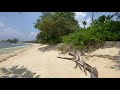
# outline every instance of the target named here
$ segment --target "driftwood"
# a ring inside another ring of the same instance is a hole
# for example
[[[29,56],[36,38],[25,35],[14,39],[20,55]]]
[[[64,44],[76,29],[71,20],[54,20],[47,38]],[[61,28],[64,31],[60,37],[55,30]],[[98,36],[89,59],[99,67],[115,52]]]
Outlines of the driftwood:
[[[79,68],[83,71],[84,71],[85,75],[87,75],[87,71],[91,74],[91,78],[98,78],[98,72],[96,68],[91,66],[82,60],[82,56],[80,52],[79,52],[75,54],[71,53],[67,53],[71,56],[73,56],[73,58],[61,57],[57,57],[60,58],[70,60],[75,62],[76,63],[75,67],[76,69],[79,65]],[[82,70],[82,69],[83,69],[84,70]]]

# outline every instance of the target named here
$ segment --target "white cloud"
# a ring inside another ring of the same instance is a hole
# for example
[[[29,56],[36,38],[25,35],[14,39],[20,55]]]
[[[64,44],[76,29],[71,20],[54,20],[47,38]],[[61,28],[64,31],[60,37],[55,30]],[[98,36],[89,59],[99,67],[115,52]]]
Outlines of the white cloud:
[[[30,32],[30,36],[36,36],[37,34],[37,32]]]
[[[12,26],[7,23],[2,23],[4,22],[0,21],[0,40],[5,40],[14,38],[18,38],[20,40],[35,40],[36,39],[36,35],[40,32],[33,32],[35,31],[28,33],[26,33],[18,31],[18,29],[16,29],[16,28]]]
[[[0,28],[5,26],[3,22],[0,22]]]
[[[86,27],[90,26],[90,24],[92,21],[90,17],[89,17],[86,19],[87,23]]]
[[[76,16],[76,18],[81,18],[82,16],[82,18],[86,17],[86,12],[75,12]]]
[[[23,35],[24,35],[24,34],[10,27],[8,27],[4,29],[3,30],[6,34],[15,36],[19,37]]]
[[[8,39],[11,38],[15,38],[22,39],[22,38],[24,35],[24,33],[20,32],[14,28],[11,27],[6,25],[5,23],[4,25],[1,21],[0,23],[0,40]],[[3,29],[3,27],[4,27],[4,28]]]
[[[85,12],[75,12],[76,16],[75,17],[76,20],[78,20],[78,22],[80,26],[80,27],[84,27],[82,23],[83,21],[87,21],[87,23],[86,27],[88,27],[89,26],[91,22],[91,18],[89,17],[87,17],[87,13]]]
[[[5,40],[14,38],[18,38],[20,40],[35,40],[36,39],[36,35],[40,32],[35,32],[25,33],[21,32],[14,28],[5,24],[2,22],[0,22],[0,40]]]
[[[38,33],[36,32],[30,32],[28,36],[28,40],[35,40]]]

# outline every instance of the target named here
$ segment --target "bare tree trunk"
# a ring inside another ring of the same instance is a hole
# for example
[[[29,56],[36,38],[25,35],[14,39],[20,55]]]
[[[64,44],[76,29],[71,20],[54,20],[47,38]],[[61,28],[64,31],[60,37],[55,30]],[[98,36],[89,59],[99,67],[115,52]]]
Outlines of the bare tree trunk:
[[[84,28],[85,30],[85,26],[84,24]]]
[[[92,12],[92,23],[94,19],[94,12]]]

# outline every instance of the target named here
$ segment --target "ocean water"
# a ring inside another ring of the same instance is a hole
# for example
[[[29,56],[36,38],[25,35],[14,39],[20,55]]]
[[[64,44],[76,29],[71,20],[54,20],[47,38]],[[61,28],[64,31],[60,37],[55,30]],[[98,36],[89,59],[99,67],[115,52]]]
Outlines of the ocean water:
[[[16,50],[27,47],[32,45],[33,44],[23,43],[15,43],[17,44],[5,42],[0,42],[0,55],[8,53],[11,53]]]
[[[12,43],[4,42],[0,42],[0,48],[7,48],[12,47],[16,47],[23,46],[30,45],[32,44],[24,43]]]

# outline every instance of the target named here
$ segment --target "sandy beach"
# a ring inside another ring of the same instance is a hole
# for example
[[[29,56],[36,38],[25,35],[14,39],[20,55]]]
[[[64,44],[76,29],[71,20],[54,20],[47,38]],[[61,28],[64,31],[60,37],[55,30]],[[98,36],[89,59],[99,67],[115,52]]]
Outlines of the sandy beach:
[[[80,77],[81,70],[80,72],[79,67],[78,69],[74,69],[75,64],[74,62],[65,60],[59,59],[57,57],[59,54],[59,52],[52,50],[47,50],[43,49],[49,46],[46,45],[34,44],[34,46],[27,50],[21,53],[16,56],[12,57],[5,61],[0,63],[0,77],[23,77],[25,78],[29,77],[27,78],[31,77],[30,78],[34,77],[47,78],[69,78],[74,77],[72,78]]]
[[[16,56],[17,56],[17,54],[21,53],[32,47],[32,45],[29,46],[21,47],[7,48],[3,49],[0,53],[0,62],[2,62],[6,60],[11,57]]]
[[[11,57],[4,61],[0,63],[0,78],[86,78],[90,76],[88,75],[87,77],[79,68],[75,69],[74,70],[75,64],[73,61],[64,60],[64,59],[57,58],[57,56],[60,56],[60,52],[57,51],[52,49],[46,49],[50,47],[49,46],[40,44],[34,44],[32,47],[26,50],[21,53],[19,53],[15,56]],[[99,78],[120,78],[120,48],[114,47],[112,48],[107,48],[99,49],[89,54],[93,57],[90,57],[86,59],[83,57],[86,62],[91,65],[97,68],[98,72]],[[67,55],[63,55],[61,56],[65,56]]]

